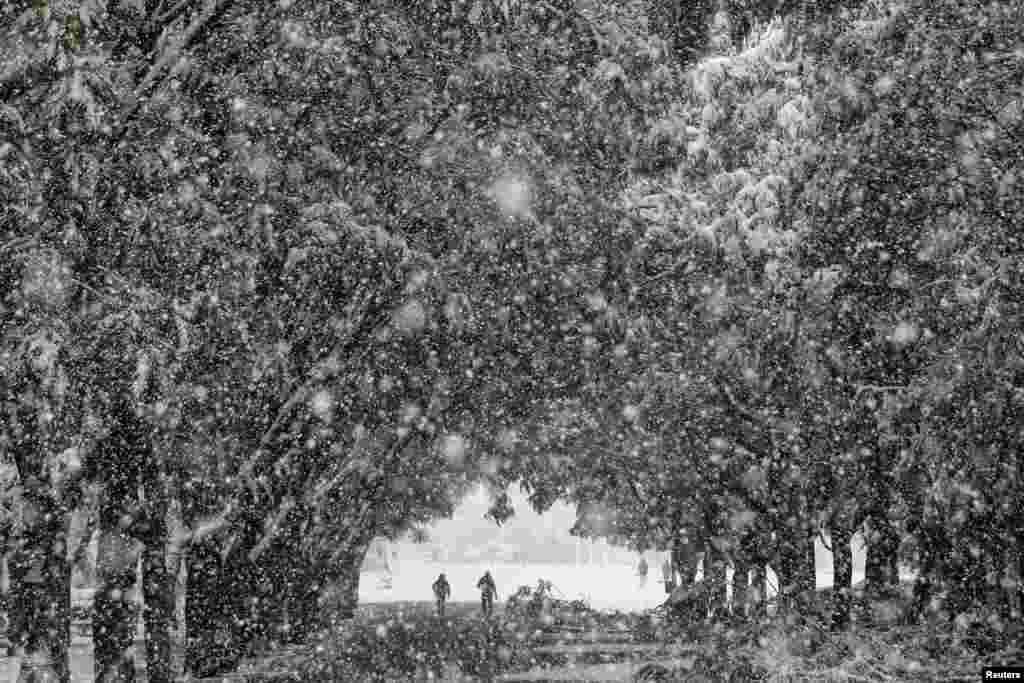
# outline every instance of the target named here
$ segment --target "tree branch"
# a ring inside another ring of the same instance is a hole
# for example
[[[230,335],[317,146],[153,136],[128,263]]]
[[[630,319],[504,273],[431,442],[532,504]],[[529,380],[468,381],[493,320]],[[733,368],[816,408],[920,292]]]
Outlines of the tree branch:
[[[30,60],[22,66],[14,62],[0,74],[0,102],[9,102],[20,92],[44,83],[48,84],[54,80],[58,73],[51,61],[42,62]]]
[[[139,106],[138,102],[153,86],[163,70],[178,59],[182,52],[190,47],[201,33],[215,17],[222,13],[233,0],[207,0],[203,9],[193,20],[179,40],[165,52],[149,70],[135,91],[136,103],[124,118],[129,119]]]
[[[350,531],[347,538],[331,556],[330,561],[332,565],[337,563],[343,554],[350,551],[362,533],[372,532],[372,529],[368,529],[369,516],[373,509],[374,504],[378,503],[384,488],[385,480],[381,480],[364,503],[358,515],[354,524],[350,526]],[[397,439],[393,445],[388,456],[393,458],[396,454],[400,454],[402,450],[411,440],[416,432],[410,429],[407,433]]]
[[[239,476],[245,486],[254,489],[253,473],[267,456],[272,441],[277,435],[282,425],[297,405],[308,397],[312,389],[319,384],[337,375],[340,370],[339,359],[347,355],[355,346],[373,327],[380,319],[386,306],[382,301],[375,309],[364,311],[357,326],[326,357],[314,364],[307,373],[305,380],[293,391],[278,411],[274,420],[261,437],[255,452],[242,466],[239,471]]]
[[[248,558],[250,562],[255,562],[277,537],[284,525],[285,519],[291,511],[298,506],[292,497],[287,497],[283,503],[279,506],[277,512],[266,520],[264,524],[264,534],[260,541],[248,552]]]
[[[150,23],[152,29],[158,30],[165,27],[181,16],[197,2],[197,0],[179,0],[179,2],[162,13],[152,18]]]

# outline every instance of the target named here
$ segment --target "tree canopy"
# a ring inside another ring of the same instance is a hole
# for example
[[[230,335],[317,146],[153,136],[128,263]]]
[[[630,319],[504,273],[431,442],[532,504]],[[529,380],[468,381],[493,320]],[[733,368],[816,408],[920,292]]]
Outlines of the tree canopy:
[[[292,2],[80,0],[5,6],[0,15],[0,326],[2,529],[17,584],[42,570],[56,588],[32,602],[39,615],[64,599],[68,525],[89,491],[102,490],[96,530],[136,548],[157,582],[171,580],[160,558],[169,542],[205,555],[210,577],[243,573],[262,563],[316,591],[331,582],[353,582],[370,539],[429,525],[480,480],[495,490],[494,520],[513,514],[503,489],[522,481],[538,510],[565,499],[582,511],[577,530],[642,549],[682,547],[692,537],[714,561],[775,567],[792,593],[813,590],[813,537],[827,530],[836,546],[867,529],[870,554],[916,563],[920,613],[939,584],[954,586],[940,612],[969,619],[990,608],[1005,625],[1021,571],[1020,459],[1022,383],[1021,312],[1022,10],[1012,2],[819,3],[813,11],[786,3],[691,3],[684,12],[660,2]],[[17,635],[35,648],[53,631],[28,618]],[[98,668],[118,666],[114,646]],[[114,561],[104,581],[127,572]]]

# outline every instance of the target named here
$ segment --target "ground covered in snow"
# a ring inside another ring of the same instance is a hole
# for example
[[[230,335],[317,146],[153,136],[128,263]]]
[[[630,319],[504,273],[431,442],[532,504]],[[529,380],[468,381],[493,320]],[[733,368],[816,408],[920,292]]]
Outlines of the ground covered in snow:
[[[659,566],[651,561],[646,581],[637,576],[635,566],[621,563],[591,564],[576,566],[570,564],[478,562],[435,562],[416,557],[399,557],[394,560],[392,574],[382,570],[362,572],[359,596],[360,603],[382,603],[432,600],[431,586],[439,573],[445,573],[451,586],[453,601],[478,601],[477,579],[486,571],[490,570],[497,584],[499,601],[504,600],[522,585],[535,585],[540,578],[552,582],[558,596],[571,600],[581,598],[586,600],[596,609],[615,609],[623,611],[641,611],[651,609],[665,601],[665,594]],[[832,553],[818,540],[815,549],[816,581],[819,589],[831,586],[833,582]],[[856,541],[853,545],[853,584],[859,584],[864,578],[864,561],[863,546]],[[769,595],[773,594],[777,580],[770,568],[768,572]],[[905,570],[903,579],[907,580],[913,575]]]
[[[360,584],[360,603],[380,603],[428,601],[432,600],[431,585],[440,572],[444,572],[452,588],[451,601],[470,602],[480,600],[476,584],[485,571],[491,571],[498,589],[498,602],[503,601],[522,585],[534,586],[541,579],[553,582],[556,596],[571,600],[582,598],[598,609],[617,609],[625,611],[641,611],[654,608],[665,601],[664,585],[659,582],[660,575],[653,568],[644,581],[629,565],[588,566],[494,563],[436,563],[409,560],[405,562],[391,577],[390,589],[385,584],[386,572],[364,572]]]
[[[489,621],[482,620],[474,603],[456,603],[448,619],[436,619],[429,603],[395,603],[364,606],[356,620],[335,631],[326,633],[316,646],[292,654],[290,661],[276,660],[278,683],[286,681],[428,681],[632,681],[641,671],[660,672],[661,676],[642,680],[683,681],[849,682],[906,683],[921,681],[977,681],[983,665],[1010,664],[1019,660],[1022,652],[980,640],[947,627],[885,625],[834,635],[812,619],[793,621],[778,619],[755,624],[703,625],[680,630],[656,619],[603,612],[541,614],[538,619],[525,619],[505,609]],[[249,664],[247,671],[258,670],[260,666]]]

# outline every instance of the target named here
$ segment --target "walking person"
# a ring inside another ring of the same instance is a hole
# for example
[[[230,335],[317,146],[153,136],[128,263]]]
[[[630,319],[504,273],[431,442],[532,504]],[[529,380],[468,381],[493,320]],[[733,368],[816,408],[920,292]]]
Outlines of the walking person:
[[[481,591],[481,601],[483,613],[485,618],[489,618],[493,612],[493,603],[496,596],[496,586],[489,570],[487,570],[478,582],[477,586]]]
[[[642,590],[646,585],[649,568],[646,558],[642,555],[637,566],[637,575],[639,578],[639,585]]]
[[[672,562],[666,559],[662,566],[662,580],[665,586],[665,593],[671,595],[676,588],[675,571]]]
[[[451,592],[450,585],[447,580],[445,574],[442,572],[432,586],[436,602],[438,616],[442,618],[445,616],[445,604]]]

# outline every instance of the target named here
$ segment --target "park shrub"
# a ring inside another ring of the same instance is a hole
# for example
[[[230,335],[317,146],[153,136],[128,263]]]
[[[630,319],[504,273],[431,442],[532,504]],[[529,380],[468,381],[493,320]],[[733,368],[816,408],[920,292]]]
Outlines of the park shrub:
[[[404,614],[400,617],[393,616],[370,618],[362,617],[343,623],[339,629],[323,634],[319,642],[307,649],[298,669],[305,681],[411,680],[432,673],[438,676],[448,667],[455,666],[464,674],[472,676],[496,675],[523,660],[517,644],[522,642],[510,628],[500,622],[456,619],[444,620],[425,614]]]

